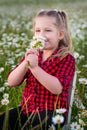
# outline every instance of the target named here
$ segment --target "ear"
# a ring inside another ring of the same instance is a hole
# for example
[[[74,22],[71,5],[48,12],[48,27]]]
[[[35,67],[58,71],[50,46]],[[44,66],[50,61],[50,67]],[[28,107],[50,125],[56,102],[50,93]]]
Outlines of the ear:
[[[59,40],[62,40],[64,37],[64,30],[60,30],[59,35]]]

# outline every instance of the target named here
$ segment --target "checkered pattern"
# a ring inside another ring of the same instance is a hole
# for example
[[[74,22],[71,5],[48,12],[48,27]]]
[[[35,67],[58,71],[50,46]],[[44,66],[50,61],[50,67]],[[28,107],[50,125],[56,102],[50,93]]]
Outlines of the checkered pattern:
[[[48,58],[45,62],[42,62],[42,53],[44,52],[40,52],[39,57],[39,66],[48,73],[58,78],[58,79],[63,86],[63,90],[61,94],[59,96],[51,93],[51,92],[47,90],[44,86],[39,83],[29,70],[28,71],[26,74],[25,79],[26,77],[26,83],[25,87],[23,91],[22,101],[21,102],[22,108],[25,114],[29,112],[32,112],[37,110],[37,108],[40,112],[47,109],[48,110],[52,110],[56,107],[57,108],[64,108],[68,109],[68,88],[69,88],[74,74],[75,68],[75,60],[73,56],[69,54],[60,61],[61,60],[57,57]],[[55,50],[54,55],[56,52]]]

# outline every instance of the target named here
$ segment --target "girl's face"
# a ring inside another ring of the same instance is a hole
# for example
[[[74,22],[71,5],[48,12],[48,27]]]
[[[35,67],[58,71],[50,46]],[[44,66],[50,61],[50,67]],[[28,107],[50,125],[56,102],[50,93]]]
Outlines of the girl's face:
[[[37,36],[41,36],[45,38],[46,40],[45,41],[45,45],[44,50],[54,50],[58,47],[58,43],[61,38],[62,40],[62,35],[60,34],[62,34],[59,30],[56,24],[56,19],[54,17],[44,16],[39,16],[41,17],[37,17],[35,21],[34,34]]]

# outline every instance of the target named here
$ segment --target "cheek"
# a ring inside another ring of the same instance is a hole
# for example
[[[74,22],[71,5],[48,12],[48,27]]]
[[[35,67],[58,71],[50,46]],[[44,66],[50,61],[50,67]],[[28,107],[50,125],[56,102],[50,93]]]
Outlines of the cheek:
[[[47,38],[50,40],[52,40],[56,37],[52,34],[48,34],[50,35],[47,35]]]
[[[56,37],[52,35],[50,38],[50,41],[54,43],[56,42]]]

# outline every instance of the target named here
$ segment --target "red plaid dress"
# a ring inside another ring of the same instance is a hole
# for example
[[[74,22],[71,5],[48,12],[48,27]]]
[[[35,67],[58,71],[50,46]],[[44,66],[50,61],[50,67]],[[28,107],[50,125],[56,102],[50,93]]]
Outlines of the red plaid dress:
[[[55,106],[57,108],[64,108],[68,109],[68,90],[71,84],[72,79],[73,79],[75,68],[75,61],[74,57],[70,54],[69,54],[60,61],[61,60],[57,57],[48,58],[46,61],[42,62],[42,51],[40,51],[39,56],[39,66],[45,71],[51,75],[52,75],[58,78],[58,79],[61,83],[63,87],[62,93],[59,95],[53,94],[49,91],[42,85],[38,82],[36,78],[34,77],[30,71],[31,70],[28,70],[25,76],[26,82],[26,84],[23,91],[23,94],[21,103],[24,114],[27,114],[29,112],[33,112],[38,110],[40,112],[44,110],[54,110]],[[56,50],[55,52],[52,54],[56,54]]]

